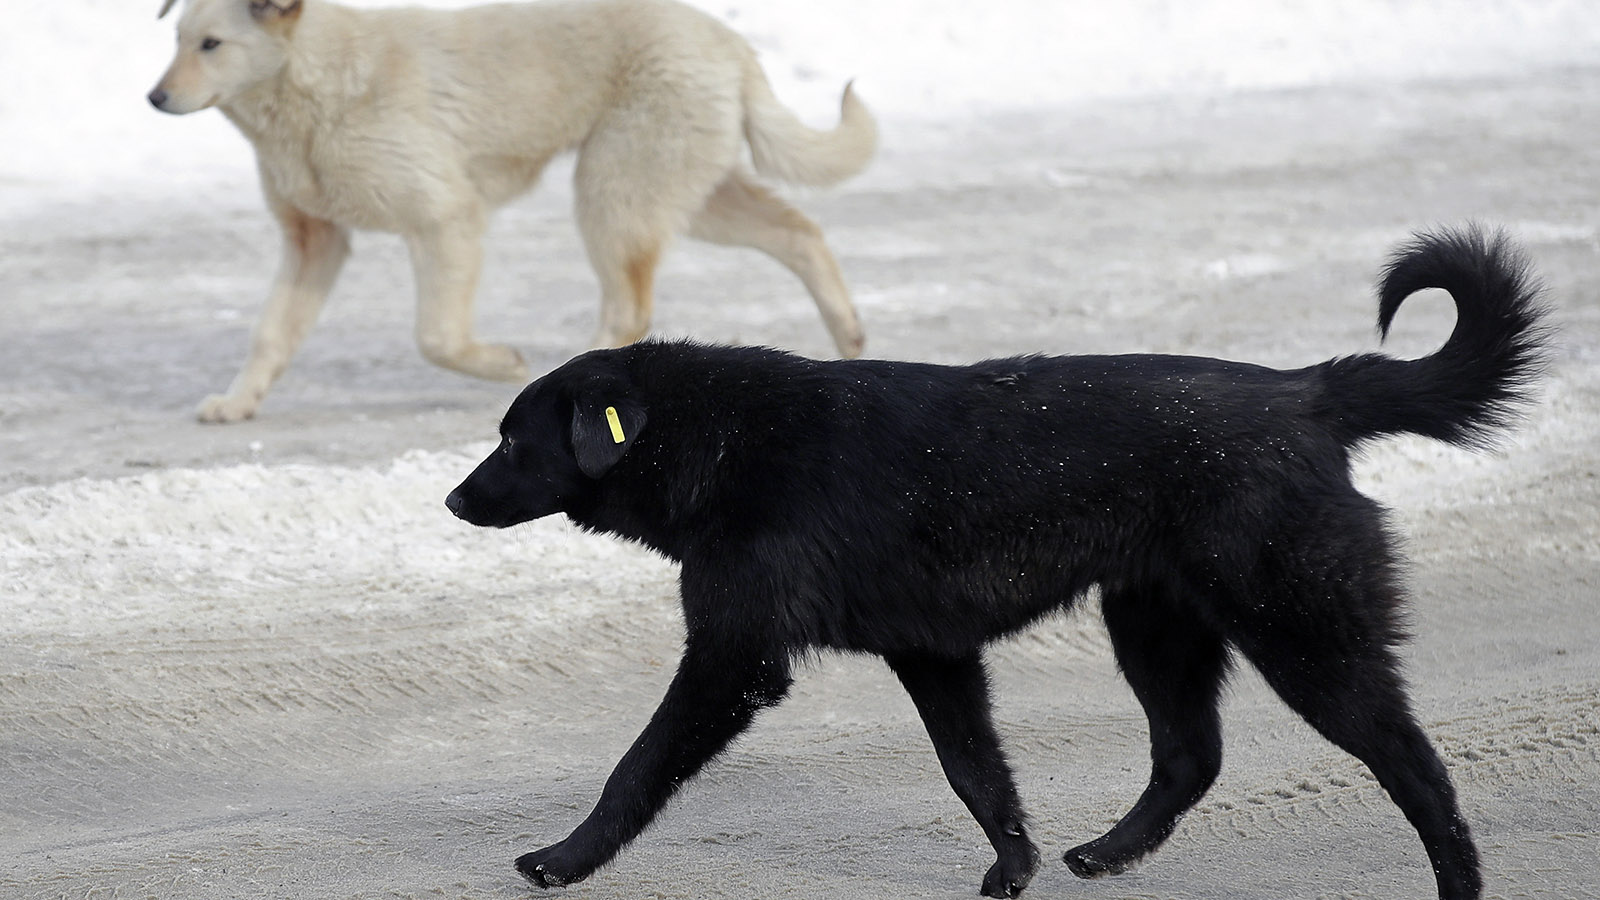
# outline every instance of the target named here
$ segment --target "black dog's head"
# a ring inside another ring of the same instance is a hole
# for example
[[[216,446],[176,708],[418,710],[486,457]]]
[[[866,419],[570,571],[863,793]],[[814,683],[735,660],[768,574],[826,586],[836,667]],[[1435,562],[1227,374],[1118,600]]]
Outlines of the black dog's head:
[[[621,460],[646,424],[645,406],[634,396],[624,368],[613,353],[592,353],[581,356],[526,387],[512,404],[500,425],[501,442],[446,499],[446,505],[456,516],[474,525],[504,528],[572,508]]]

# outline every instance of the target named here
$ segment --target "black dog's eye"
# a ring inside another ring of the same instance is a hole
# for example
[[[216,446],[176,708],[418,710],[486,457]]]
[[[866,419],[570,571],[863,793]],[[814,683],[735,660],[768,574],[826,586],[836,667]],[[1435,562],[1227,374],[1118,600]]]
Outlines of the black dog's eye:
[[[509,458],[510,455],[513,442],[511,438],[507,437],[502,440],[501,445],[501,452]]]
[[[221,45],[222,41],[213,37],[207,37],[202,40],[200,47],[201,51],[210,51]]]

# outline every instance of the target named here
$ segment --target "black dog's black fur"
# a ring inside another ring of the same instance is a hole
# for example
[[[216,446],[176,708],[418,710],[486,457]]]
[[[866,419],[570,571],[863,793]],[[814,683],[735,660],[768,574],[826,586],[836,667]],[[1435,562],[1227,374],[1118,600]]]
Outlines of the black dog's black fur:
[[[639,541],[679,562],[687,633],[684,657],[659,709],[610,777],[594,810],[564,841],[518,859],[519,871],[541,887],[584,879],[636,836],[677,789],[789,689],[793,657],[813,647],[881,654],[916,702],[949,780],[998,851],[981,887],[986,896],[1014,896],[1028,884],[1039,861],[991,715],[983,646],[1075,601],[1097,585],[1117,660],[1150,719],[1153,765],[1149,787],[1108,833],[1065,853],[1071,871],[1086,878],[1121,871],[1159,845],[1211,784],[1221,763],[1218,699],[1236,650],[1319,732],[1367,764],[1422,837],[1443,899],[1476,898],[1482,890],[1477,855],[1445,768],[1411,714],[1393,647],[1401,640],[1397,556],[1380,507],[1351,486],[1350,450],[1378,436],[1408,432],[1473,446],[1508,421],[1540,366],[1542,331],[1535,290],[1518,255],[1501,239],[1472,230],[1420,236],[1396,253],[1381,282],[1380,329],[1412,291],[1440,286],[1454,295],[1459,323],[1438,353],[1412,362],[1366,353],[1287,372],[1215,359],[1151,355],[1011,358],[958,367],[882,361],[818,362],[764,349],[659,342],[581,355],[523,390],[503,420],[501,444],[447,499],[450,510],[473,524],[503,527],[561,511],[581,526]]]

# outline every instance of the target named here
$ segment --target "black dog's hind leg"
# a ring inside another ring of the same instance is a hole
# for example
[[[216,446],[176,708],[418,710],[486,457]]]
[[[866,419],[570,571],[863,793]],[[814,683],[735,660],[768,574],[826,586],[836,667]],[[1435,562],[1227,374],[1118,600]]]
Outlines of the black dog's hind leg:
[[[676,675],[646,728],[618,763],[591,814],[562,842],[518,858],[515,866],[526,879],[543,888],[580,881],[609,860],[644,829],[676,790],[750,725],[759,709],[780,703],[792,681],[789,659],[784,651],[761,652],[747,646],[730,647],[691,635]]]
[[[992,723],[988,679],[981,655],[975,653],[954,659],[917,655],[897,655],[886,659],[916,704],[951,786],[984,830],[998,856],[982,882],[981,894],[991,897],[1015,897],[1028,885],[1037,868],[1039,855],[1025,831],[1024,820],[1013,777]]]
[[[1261,639],[1242,638],[1238,645],[1282,699],[1328,740],[1364,762],[1420,835],[1434,871],[1439,897],[1445,900],[1477,900],[1482,889],[1478,855],[1467,824],[1457,809],[1455,792],[1446,768],[1411,712],[1397,664],[1384,635],[1360,634],[1341,646],[1332,646],[1325,628],[1314,632],[1301,621],[1289,627],[1244,628]]]
[[[1218,709],[1220,690],[1229,669],[1228,651],[1222,638],[1176,598],[1155,591],[1103,590],[1103,615],[1119,665],[1148,716],[1151,740],[1152,769],[1149,784],[1133,807],[1103,836],[1065,852],[1063,859],[1078,877],[1092,878],[1124,871],[1167,839],[1182,816],[1206,793],[1221,767],[1222,741]]]
[[[1390,539],[1383,528],[1381,507],[1350,489],[1303,509],[1296,528],[1281,530],[1261,562],[1248,596],[1235,597],[1227,616],[1235,624],[1228,636],[1284,701],[1327,739],[1364,763],[1417,831],[1430,859],[1440,897],[1446,900],[1477,900],[1482,889],[1478,855],[1445,767],[1413,716],[1393,648],[1403,639],[1397,621],[1402,600]]]

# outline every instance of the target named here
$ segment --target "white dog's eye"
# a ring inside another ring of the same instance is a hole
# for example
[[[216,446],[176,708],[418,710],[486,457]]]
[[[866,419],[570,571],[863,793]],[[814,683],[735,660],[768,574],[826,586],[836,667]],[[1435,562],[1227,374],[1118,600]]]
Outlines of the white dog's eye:
[[[221,45],[222,41],[213,37],[207,37],[202,40],[200,47],[201,51],[210,51]]]

